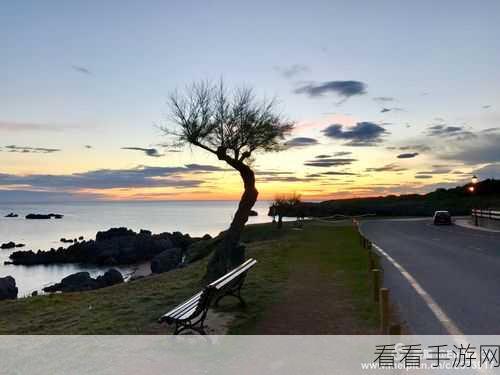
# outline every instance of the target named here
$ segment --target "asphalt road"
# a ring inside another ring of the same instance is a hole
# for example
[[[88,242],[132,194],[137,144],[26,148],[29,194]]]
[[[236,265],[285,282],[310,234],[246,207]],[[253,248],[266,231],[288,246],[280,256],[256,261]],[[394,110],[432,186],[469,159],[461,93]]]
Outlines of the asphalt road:
[[[406,269],[459,329],[465,334],[500,334],[500,233],[484,232],[455,225],[449,226],[433,226],[430,219],[402,220],[376,220],[361,222],[361,229],[366,237],[379,246],[397,262]],[[383,259],[384,275],[384,286],[388,287],[399,311],[400,317],[405,320],[411,334],[445,334],[449,333],[424,301],[410,284],[390,262]]]

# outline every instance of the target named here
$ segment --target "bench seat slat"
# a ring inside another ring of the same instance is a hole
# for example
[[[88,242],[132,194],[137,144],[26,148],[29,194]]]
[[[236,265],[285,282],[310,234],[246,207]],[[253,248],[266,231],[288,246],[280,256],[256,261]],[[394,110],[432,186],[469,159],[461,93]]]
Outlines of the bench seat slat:
[[[194,307],[195,309],[199,302],[199,300],[193,300],[193,301],[186,305],[181,309],[177,311],[173,314],[169,315],[169,318],[177,319],[187,311]]]
[[[181,304],[176,307],[165,314],[163,315],[164,317],[171,316],[183,308],[190,303],[191,303],[195,300],[199,300],[199,299],[201,296],[202,292],[200,292],[198,293]]]
[[[183,320],[187,319],[196,311],[197,307],[198,306],[195,306],[193,307],[177,318],[179,320]]]
[[[218,290],[222,288],[229,283],[244,273],[245,273],[258,262],[254,260],[252,261],[254,262],[249,263],[244,267],[240,269],[236,272],[229,278],[227,278],[220,283],[214,287]]]
[[[256,259],[251,258],[246,261],[231,271],[209,284],[209,286],[217,287],[220,283],[224,282],[228,278],[232,279],[234,278],[234,274],[238,272],[243,268],[247,266],[252,263],[256,263]]]

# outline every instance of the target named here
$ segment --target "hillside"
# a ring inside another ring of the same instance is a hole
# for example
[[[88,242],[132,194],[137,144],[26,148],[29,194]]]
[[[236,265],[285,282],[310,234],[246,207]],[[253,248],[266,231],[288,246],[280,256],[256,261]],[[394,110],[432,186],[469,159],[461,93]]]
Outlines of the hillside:
[[[477,183],[472,194],[468,189],[470,185],[459,186],[448,189],[438,189],[432,192],[425,194],[391,195],[382,197],[356,198],[352,199],[331,200],[318,203],[304,202],[296,209],[289,210],[285,216],[295,217],[298,209],[303,216],[314,217],[323,217],[337,214],[352,215],[358,215],[371,213],[382,216],[430,216],[437,210],[449,210],[452,215],[469,215],[472,208],[500,208],[500,180],[489,179]]]

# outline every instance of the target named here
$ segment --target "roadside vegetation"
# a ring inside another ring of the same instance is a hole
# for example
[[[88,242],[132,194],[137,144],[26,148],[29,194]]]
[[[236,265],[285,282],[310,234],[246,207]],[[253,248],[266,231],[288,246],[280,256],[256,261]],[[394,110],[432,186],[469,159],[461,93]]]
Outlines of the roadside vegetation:
[[[307,202],[285,207],[280,211],[283,217],[325,217],[339,214],[346,215],[374,214],[378,216],[432,216],[436,210],[448,210],[453,216],[460,215],[470,215],[473,208],[500,208],[500,180],[488,179],[475,184],[473,191],[469,191],[471,184],[467,184],[448,189],[441,188],[426,194],[387,195],[388,196],[331,200],[317,203]]]
[[[369,283],[367,253],[362,250],[359,244],[357,234],[350,224],[325,224],[306,222],[301,230],[286,222],[280,231],[275,225],[267,224],[246,226],[241,239],[247,245],[247,256],[256,258],[258,263],[247,276],[243,292],[248,307],[241,308],[229,297],[223,301],[217,311],[210,311],[207,323],[211,333],[275,334],[280,333],[366,334],[376,332],[377,322],[377,306],[372,303]],[[0,334],[160,334],[169,333],[171,329],[157,323],[157,319],[167,311],[195,293],[201,288],[200,282],[208,262],[206,258],[187,267],[102,289],[85,292],[47,295],[0,302]],[[224,323],[217,322],[219,317]]]

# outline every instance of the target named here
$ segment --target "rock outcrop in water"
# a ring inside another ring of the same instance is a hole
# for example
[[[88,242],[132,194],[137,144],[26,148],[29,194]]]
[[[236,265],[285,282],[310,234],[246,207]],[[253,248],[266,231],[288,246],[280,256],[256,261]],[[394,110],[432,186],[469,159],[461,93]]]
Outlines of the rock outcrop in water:
[[[40,220],[41,219],[53,219],[51,218],[57,219],[61,219],[65,216],[61,214],[56,214],[52,213],[48,214],[32,214],[32,213],[25,216],[26,219],[32,219],[30,220],[36,219]]]
[[[115,269],[111,269],[96,278],[92,278],[88,272],[79,272],[68,276],[62,279],[60,283],[57,283],[48,287],[43,288],[43,292],[55,292],[59,291],[64,292],[71,292],[84,291],[102,288],[124,282],[122,274]]]
[[[16,282],[14,278],[10,276],[0,278],[0,300],[9,299],[17,299],[18,289],[16,286]]]
[[[10,213],[6,215],[5,214],[5,218],[17,218],[18,216],[18,215],[12,212]]]
[[[15,242],[9,241],[11,242],[4,243],[0,245],[0,249],[9,249],[23,247],[26,245],[20,243],[16,244]]]
[[[184,253],[190,245],[200,240],[179,232],[169,233],[153,234],[149,231],[142,230],[138,233],[126,228],[113,228],[107,231],[97,233],[96,240],[84,241],[75,243],[66,248],[52,249],[48,251],[16,251],[10,255],[11,263],[16,264],[28,265],[62,263],[83,263],[101,265],[132,264],[153,259],[157,255],[169,249],[178,248]]]

